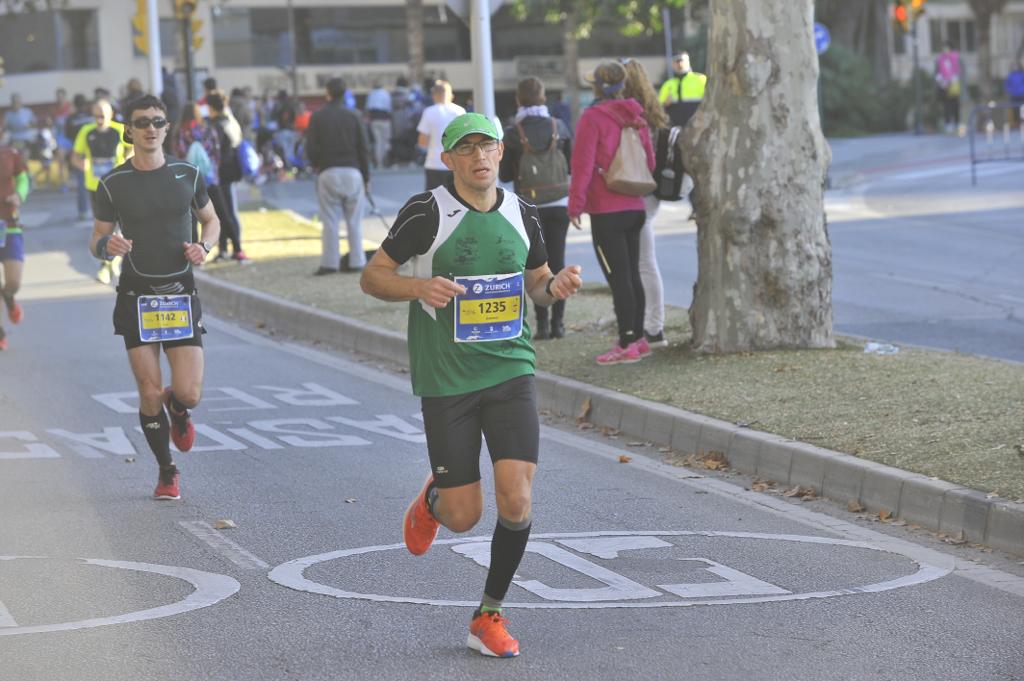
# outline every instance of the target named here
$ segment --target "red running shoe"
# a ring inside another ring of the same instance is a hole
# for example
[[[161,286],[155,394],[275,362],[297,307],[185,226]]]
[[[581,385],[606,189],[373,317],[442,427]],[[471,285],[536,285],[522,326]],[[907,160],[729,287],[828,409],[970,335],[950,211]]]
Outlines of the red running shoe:
[[[0,351],[2,351],[7,350],[8,346],[8,344],[7,340],[5,336],[1,337],[0,338]]]
[[[428,488],[433,481],[432,473],[427,478],[422,488],[406,510],[403,520],[403,537],[408,550],[414,555],[418,556],[426,553],[437,535],[440,525],[436,518],[431,514],[426,501],[426,493]]]
[[[171,388],[167,387],[164,391],[164,400],[166,408],[170,418],[170,432],[171,438],[177,449],[181,452],[187,452],[192,448],[195,438],[195,429],[188,410],[185,411],[183,415],[179,414],[173,410],[170,403],[172,394]]]
[[[160,467],[158,482],[154,492],[154,499],[159,500],[176,500],[180,499],[180,474],[176,466],[172,465],[168,467]]]
[[[23,317],[23,308],[19,303],[15,302],[10,306],[8,306],[8,314],[9,318],[14,325],[20,323]]]
[[[468,647],[479,652],[483,655],[504,658],[519,656],[519,643],[506,630],[507,619],[497,612],[485,612],[474,618],[470,624],[467,642]]]

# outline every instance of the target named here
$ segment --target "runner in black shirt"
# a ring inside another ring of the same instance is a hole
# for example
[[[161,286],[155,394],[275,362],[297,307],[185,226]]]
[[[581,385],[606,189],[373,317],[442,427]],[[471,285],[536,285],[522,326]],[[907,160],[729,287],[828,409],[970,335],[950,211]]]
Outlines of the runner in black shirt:
[[[154,496],[158,499],[180,499],[179,474],[170,453],[170,438],[181,452],[190,450],[196,434],[188,412],[198,404],[202,391],[203,368],[201,307],[194,288],[193,267],[202,265],[221,228],[207,194],[204,179],[196,166],[163,154],[163,143],[169,128],[163,101],[148,94],[131,102],[125,112],[127,131],[135,143],[135,156],[101,178],[96,194],[95,223],[89,249],[100,259],[125,256],[114,313],[114,333],[123,337],[140,396],[140,425],[161,469]],[[159,353],[162,344],[171,368],[171,386],[163,389]],[[195,242],[195,216],[202,225],[202,240]],[[122,234],[114,233],[118,224]]]

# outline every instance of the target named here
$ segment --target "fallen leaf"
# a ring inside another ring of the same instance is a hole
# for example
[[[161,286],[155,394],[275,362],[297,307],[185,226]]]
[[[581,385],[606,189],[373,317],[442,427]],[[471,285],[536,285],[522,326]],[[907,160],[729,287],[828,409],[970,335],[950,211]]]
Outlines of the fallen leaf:
[[[847,509],[851,512],[856,513],[861,513],[867,509],[856,499],[850,499],[847,505]]]
[[[357,499],[355,498],[347,498],[343,501],[346,503],[356,503]]]
[[[986,496],[987,499],[993,499],[998,497],[999,496],[998,492],[993,491],[995,492],[988,493]]]
[[[629,441],[631,442],[626,442],[627,446],[637,447],[646,446],[647,443],[643,442],[635,441]]]
[[[599,430],[601,434],[607,437],[614,437],[616,436],[621,432],[617,429],[612,427],[606,426],[602,426]]]
[[[238,527],[235,522],[229,519],[222,519],[216,521],[213,525],[214,529],[222,530],[225,529],[234,529]]]
[[[776,483],[771,480],[755,479],[751,486],[754,491],[762,492],[770,489],[774,487]]]
[[[946,536],[940,535],[944,542],[948,543],[952,545],[961,546],[966,544],[967,542],[965,534],[962,529],[959,534],[955,536]]]
[[[884,521],[882,522],[889,521],[892,517],[892,512],[886,509],[882,509],[877,513],[879,520]]]
[[[590,413],[592,404],[591,399],[589,396],[584,399],[580,411],[577,415],[576,419],[578,424],[587,421]]]
[[[671,448],[667,447],[659,447],[658,450],[661,453],[667,453],[671,451]]]
[[[631,461],[632,459],[633,458],[627,455],[620,455],[618,458],[619,463],[627,463]]]
[[[587,422],[578,422],[578,429],[583,430],[589,430],[595,428],[594,424]]]
[[[790,498],[800,495],[802,491],[801,487],[795,485],[794,487],[784,492],[783,492],[782,496]]]
[[[126,457],[124,460],[125,463],[135,463],[136,461],[135,457]]]

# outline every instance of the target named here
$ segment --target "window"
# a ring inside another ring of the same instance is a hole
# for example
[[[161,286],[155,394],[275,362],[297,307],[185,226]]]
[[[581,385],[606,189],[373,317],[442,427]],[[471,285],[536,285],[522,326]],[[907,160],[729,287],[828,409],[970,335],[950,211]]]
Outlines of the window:
[[[12,74],[62,70],[100,69],[97,16],[96,10],[68,10],[5,15],[0,23],[0,56],[4,57],[6,73]]]
[[[407,51],[404,8],[400,6],[387,7],[331,7],[295,9],[295,20],[298,64],[310,64],[400,63],[406,60]]]
[[[548,23],[539,18],[531,18],[524,21],[518,21],[509,7],[505,6],[492,16],[492,48],[493,58],[497,60],[512,60],[519,56],[559,56],[564,53],[562,26]]]
[[[930,25],[930,35],[932,52],[936,54],[941,53],[946,42],[951,44],[955,51],[971,53],[976,52],[977,48],[976,43],[975,22],[971,20],[957,20],[947,21],[931,20]]]
[[[252,9],[223,7],[214,17],[213,29],[215,62],[218,67],[247,66],[288,66],[291,62],[291,52],[287,9],[282,8],[266,9]]]
[[[893,32],[893,45],[894,53],[898,55],[903,55],[907,53],[907,35],[900,27],[894,27]]]

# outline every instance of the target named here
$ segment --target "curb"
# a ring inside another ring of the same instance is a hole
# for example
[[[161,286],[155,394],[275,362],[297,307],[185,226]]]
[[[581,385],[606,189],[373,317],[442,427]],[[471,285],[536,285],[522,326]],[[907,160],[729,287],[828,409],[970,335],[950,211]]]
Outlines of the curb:
[[[581,412],[587,399],[590,405],[589,420],[596,426],[617,429],[627,436],[686,453],[721,452],[734,470],[786,485],[813,489],[816,494],[844,505],[854,500],[873,513],[885,511],[904,521],[963,540],[1024,556],[1024,505],[995,500],[978,491],[870,461],[608,390],[542,371],[536,377],[540,407],[569,418]],[[228,283],[197,271],[204,305],[219,315],[255,323],[270,329],[286,329],[302,340],[406,364],[408,356],[405,335]]]

